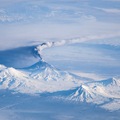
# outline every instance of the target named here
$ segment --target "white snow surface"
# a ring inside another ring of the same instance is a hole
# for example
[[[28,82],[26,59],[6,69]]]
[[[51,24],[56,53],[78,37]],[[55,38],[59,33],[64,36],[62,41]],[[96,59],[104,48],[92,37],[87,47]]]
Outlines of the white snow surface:
[[[0,64],[0,71],[6,68],[5,66]]]
[[[0,89],[8,89],[16,91],[22,93],[26,93],[33,94],[47,92],[54,92],[63,90],[67,90],[77,86],[81,84],[83,82],[77,78],[74,77],[74,76],[67,72],[63,72],[54,68],[54,67],[50,65],[45,62],[41,61],[43,62],[39,62],[30,67],[24,69],[20,69],[8,68],[7,67],[1,70],[0,75]]]
[[[84,102],[96,104],[103,108],[107,109],[113,111],[111,110],[116,110],[120,109],[120,78],[116,77],[118,78],[112,78],[105,80],[100,81],[90,82],[83,84],[70,95],[66,98],[68,100]]]
[[[66,100],[74,101],[79,102],[83,102],[95,104],[105,109],[110,110],[119,110],[120,108],[120,77],[116,77],[104,80],[95,81],[94,79],[82,77],[63,71],[57,69],[51,65],[50,65],[44,61],[39,61],[39,62],[29,67],[22,69],[17,69],[10,67],[10,68],[3,66],[5,65],[0,65],[0,89],[6,89],[21,93],[30,94],[34,94],[50,92],[51,93],[62,91],[67,91],[72,90],[73,92],[68,95],[63,97]]]

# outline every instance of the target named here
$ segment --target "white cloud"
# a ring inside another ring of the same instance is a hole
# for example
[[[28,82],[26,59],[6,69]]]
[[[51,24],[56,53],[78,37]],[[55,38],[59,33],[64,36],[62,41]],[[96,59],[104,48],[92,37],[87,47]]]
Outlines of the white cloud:
[[[0,9],[0,22],[4,22],[2,23],[7,22],[14,22],[22,20],[24,20],[24,17],[22,15],[16,14],[11,14],[7,13],[7,11],[3,9]]]
[[[91,42],[88,41],[88,43],[92,44],[96,44],[107,45],[116,46],[120,46],[120,38],[109,39],[105,38],[107,39],[94,40],[89,41]]]
[[[0,15],[0,21],[3,22],[14,22],[18,21],[23,20],[23,17],[21,16],[16,16],[18,15],[13,16],[5,15]]]
[[[0,25],[0,34],[1,32],[0,41],[0,49],[4,49],[14,47],[23,46],[28,45],[28,42],[33,41],[40,41],[40,42],[53,40],[68,39],[75,38],[79,38],[84,36],[101,35],[108,35],[108,36],[112,34],[112,35],[115,34],[120,31],[120,25],[116,23],[117,24],[109,23],[103,23],[93,20],[94,21],[87,19],[89,20],[85,20],[83,19],[80,23],[64,24],[47,23],[23,24],[18,24],[20,23],[14,24],[6,24]]]
[[[109,8],[111,9],[105,8],[96,8],[103,11],[107,13],[118,14],[120,14],[120,9],[117,9],[113,8],[115,9]]]
[[[56,16],[57,13],[58,15],[58,11],[51,11],[50,13],[45,16],[48,17],[52,17]]]
[[[32,1],[30,0],[30,1],[14,4],[15,3],[14,1],[11,2],[12,6],[2,7],[6,10],[4,14],[3,10],[0,10],[0,21],[3,22],[12,22],[21,20],[26,21],[34,22],[37,21],[42,21],[47,22],[47,23],[52,21],[53,22],[65,22],[67,23],[83,21],[83,19],[86,20],[93,20],[93,16],[91,15],[86,15],[82,14],[82,11],[80,15],[81,8],[79,8],[76,4],[74,5],[71,4],[71,0],[69,4],[68,0],[66,5],[66,1],[58,1],[58,4],[55,0],[47,1],[49,0],[41,1],[36,1],[38,0]],[[22,0],[18,0],[17,2],[24,1]],[[5,1],[1,1],[1,4],[5,3],[3,2]],[[16,8],[19,6],[19,9]],[[6,1],[9,2],[9,0]],[[79,15],[78,13],[79,10]]]
[[[91,8],[84,8],[84,5],[80,7],[80,6],[76,4],[80,2],[80,1],[75,2],[72,0],[66,0],[68,1],[61,0],[57,1],[53,0],[49,1],[50,0],[40,0],[42,1],[34,0],[36,1],[30,0],[12,0],[14,1],[8,0],[1,0],[0,3],[0,7],[3,3],[7,5],[9,3],[13,5],[11,6],[5,7],[5,11],[4,9],[0,9],[0,34],[1,32],[0,41],[0,49],[4,49],[10,47],[17,47],[22,45],[26,45],[26,42],[33,41],[45,41],[53,39],[56,40],[65,39],[78,38],[84,36],[96,35],[103,34],[113,34],[119,31],[120,31],[120,25],[114,22],[115,23],[110,23],[110,21],[105,22],[105,21],[100,22],[97,18],[99,17],[94,16],[85,12],[91,10]],[[14,3],[18,2],[22,2],[20,1],[28,1],[21,4],[14,5]],[[2,24],[2,22],[7,22],[7,24]],[[10,22],[13,24],[8,24]],[[15,8],[19,7],[19,9]],[[99,8],[97,9],[101,9],[103,8]],[[9,44],[4,44],[7,43]]]

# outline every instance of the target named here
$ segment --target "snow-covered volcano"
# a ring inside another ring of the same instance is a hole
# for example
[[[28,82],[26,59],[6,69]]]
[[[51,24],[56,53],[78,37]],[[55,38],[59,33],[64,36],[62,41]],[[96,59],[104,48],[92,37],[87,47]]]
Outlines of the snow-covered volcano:
[[[110,79],[94,82],[87,83],[82,85],[76,89],[72,91],[74,92],[65,99],[74,101],[79,102],[79,101],[82,102],[93,103],[98,105],[103,108],[105,108],[111,110],[115,110],[120,109],[120,78],[110,78]]]
[[[120,78],[111,78],[106,80],[96,81],[92,81],[90,82],[88,78],[83,78],[67,72],[56,69],[54,66],[50,65],[44,61],[40,61],[29,67],[22,69],[16,69],[11,67],[9,68],[3,65],[0,65],[0,89],[6,89],[21,93],[30,94],[38,94],[48,92],[53,93],[58,91],[58,97],[55,98],[59,98],[59,94],[63,99],[72,101],[81,102],[92,103],[98,105],[103,108],[111,110],[116,110],[120,108]],[[66,91],[68,93],[67,95],[61,94],[62,91]]]
[[[77,86],[81,84],[83,82],[78,79],[78,78],[67,72],[65,72],[58,70],[52,66],[47,63],[43,61],[39,61],[39,62],[29,67],[22,69],[8,68],[2,65],[1,64],[0,71],[0,88],[3,89],[8,89],[23,93],[30,93],[34,94],[35,93],[52,92],[64,90],[67,90]]]

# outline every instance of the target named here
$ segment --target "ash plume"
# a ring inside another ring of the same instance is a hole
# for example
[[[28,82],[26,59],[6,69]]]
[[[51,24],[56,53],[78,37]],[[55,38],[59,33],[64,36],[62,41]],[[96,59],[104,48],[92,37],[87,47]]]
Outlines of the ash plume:
[[[41,53],[44,49],[53,47],[57,46],[55,47],[60,46],[62,46],[66,44],[72,44],[86,42],[91,40],[95,40],[111,38],[113,37],[120,36],[120,33],[116,33],[116,34],[103,35],[95,36],[96,35],[92,36],[89,36],[78,38],[66,40],[57,41],[53,42],[45,42],[41,44],[36,46],[34,50],[36,50],[34,51],[38,53],[37,54],[40,58],[41,59],[42,59],[41,54],[43,53]]]

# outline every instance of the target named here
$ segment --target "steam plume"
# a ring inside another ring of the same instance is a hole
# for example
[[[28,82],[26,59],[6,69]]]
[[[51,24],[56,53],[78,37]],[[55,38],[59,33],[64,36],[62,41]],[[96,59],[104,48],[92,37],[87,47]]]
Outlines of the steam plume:
[[[47,48],[53,47],[56,46],[61,46],[67,44],[81,43],[84,42],[91,40],[95,40],[109,38],[113,37],[120,36],[120,33],[116,33],[118,34],[113,34],[109,35],[111,34],[107,35],[93,36],[88,36],[80,38],[72,39],[68,40],[64,40],[53,42],[46,42],[41,44],[37,46],[36,46],[35,50],[40,58],[42,59],[41,56],[41,51]]]

